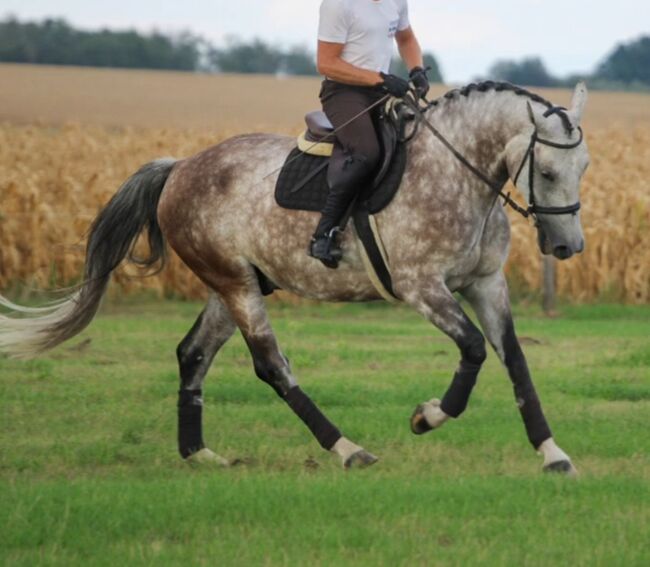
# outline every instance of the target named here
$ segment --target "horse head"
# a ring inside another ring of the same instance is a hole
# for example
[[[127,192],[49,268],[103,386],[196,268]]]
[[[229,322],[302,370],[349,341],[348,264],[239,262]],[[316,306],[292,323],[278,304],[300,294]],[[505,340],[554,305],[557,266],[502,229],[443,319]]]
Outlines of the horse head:
[[[580,204],[579,196],[581,179],[589,163],[589,156],[580,125],[587,98],[586,85],[581,82],[575,87],[571,109],[527,104],[531,127],[514,138],[508,146],[507,158],[508,168],[514,183],[526,198],[529,204],[529,211],[536,219],[539,246],[543,254],[552,254],[561,261],[583,251],[584,239],[579,210]]]

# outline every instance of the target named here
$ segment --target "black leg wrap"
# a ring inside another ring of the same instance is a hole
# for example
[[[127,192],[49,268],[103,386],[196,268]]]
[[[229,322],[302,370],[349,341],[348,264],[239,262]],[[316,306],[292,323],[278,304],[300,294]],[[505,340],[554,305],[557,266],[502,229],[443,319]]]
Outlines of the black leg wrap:
[[[334,445],[342,436],[340,432],[322,413],[310,398],[296,385],[288,391],[284,397],[285,401],[289,406],[307,426],[320,444],[325,450],[330,450]]]
[[[551,430],[544,416],[540,401],[533,384],[525,357],[517,339],[512,321],[510,321],[504,333],[503,342],[506,353],[505,360],[514,389],[514,393],[525,427],[528,439],[535,449],[552,436]]]
[[[178,413],[178,446],[181,456],[185,458],[205,447],[204,446],[202,435],[202,390],[179,390]]]
[[[546,440],[552,437],[552,433],[543,413],[540,402],[534,389],[525,393],[525,395],[521,395],[515,386],[515,394],[521,415],[524,422],[528,438],[533,447],[536,449]]]
[[[481,364],[473,364],[463,360],[455,374],[451,384],[444,396],[441,402],[441,409],[448,415],[455,418],[461,415],[466,409],[471,392],[476,383],[478,373],[481,367]]]

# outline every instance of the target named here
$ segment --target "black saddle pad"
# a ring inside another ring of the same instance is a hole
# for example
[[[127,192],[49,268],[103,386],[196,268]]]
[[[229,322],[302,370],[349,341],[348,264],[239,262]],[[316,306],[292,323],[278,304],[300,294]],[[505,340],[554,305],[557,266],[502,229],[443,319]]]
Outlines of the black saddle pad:
[[[324,207],[329,190],[326,178],[329,157],[314,156],[303,153],[296,147],[289,155],[281,171],[276,185],[275,196],[277,204],[283,208],[313,211],[321,211]],[[361,192],[359,203],[371,214],[375,214],[387,206],[392,200],[399,187],[406,165],[406,143],[397,143],[390,166],[381,179],[376,179]]]

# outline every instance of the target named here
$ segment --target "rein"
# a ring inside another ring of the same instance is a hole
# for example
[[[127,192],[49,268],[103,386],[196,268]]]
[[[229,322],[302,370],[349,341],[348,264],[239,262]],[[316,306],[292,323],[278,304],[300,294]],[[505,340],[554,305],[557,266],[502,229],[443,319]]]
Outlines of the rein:
[[[504,200],[504,206],[509,206],[525,218],[539,214],[555,215],[566,214],[575,214],[581,207],[580,202],[564,207],[544,207],[536,205],[534,190],[534,148],[537,143],[560,149],[574,149],[583,142],[583,130],[578,126],[580,137],[577,142],[569,144],[561,144],[539,138],[537,127],[531,115],[531,119],[535,127],[528,147],[514,180],[515,187],[527,160],[529,164],[529,182],[530,202],[527,208],[521,206],[507,193],[503,192],[503,184],[492,180],[469,161],[437,130],[425,116],[417,102],[408,98],[403,98],[404,102],[413,110],[420,122],[424,124],[431,132],[453,155],[460,162]],[[557,107],[548,111],[545,117],[561,109]],[[433,105],[429,102],[424,110],[430,109]]]

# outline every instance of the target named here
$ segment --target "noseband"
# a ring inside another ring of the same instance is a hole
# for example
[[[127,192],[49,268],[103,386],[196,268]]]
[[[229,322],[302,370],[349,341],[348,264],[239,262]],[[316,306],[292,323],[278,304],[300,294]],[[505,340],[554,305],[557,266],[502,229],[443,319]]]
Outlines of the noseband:
[[[534,189],[534,166],[535,162],[534,149],[537,143],[560,149],[573,149],[579,146],[583,141],[583,130],[578,126],[580,136],[577,142],[569,144],[562,144],[539,138],[537,127],[531,110],[531,120],[534,126],[529,145],[514,179],[515,187],[527,160],[529,164],[529,206],[525,208],[521,206],[502,190],[503,185],[492,180],[471,163],[431,124],[418,104],[409,97],[402,99],[413,111],[420,122],[424,124],[439,141],[468,169],[492,189],[496,193],[504,199],[504,206],[508,205],[525,218],[532,215],[536,218],[538,214],[556,215],[569,214],[575,214],[581,207],[580,202],[564,207],[543,207],[536,204]],[[544,118],[567,109],[561,107],[552,107],[545,113]],[[428,103],[425,111],[432,107],[432,103]]]

